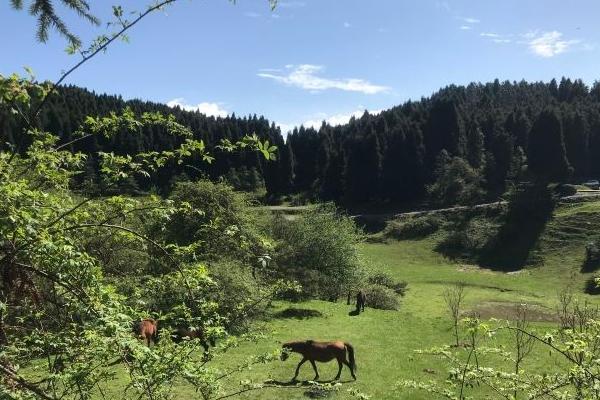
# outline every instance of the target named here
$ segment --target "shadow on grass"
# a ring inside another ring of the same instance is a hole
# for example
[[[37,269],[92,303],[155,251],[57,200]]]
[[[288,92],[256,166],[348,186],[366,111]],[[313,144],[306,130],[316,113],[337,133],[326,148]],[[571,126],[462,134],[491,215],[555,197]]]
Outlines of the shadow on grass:
[[[356,316],[360,315],[360,311],[355,309],[355,310],[350,311],[348,314],[350,316]]]
[[[588,273],[597,271],[600,267],[600,263],[596,260],[586,260],[582,263],[581,270],[579,270],[583,273]]]
[[[290,318],[303,320],[305,319],[323,317],[324,315],[320,311],[312,309],[307,309],[291,307],[276,313],[273,315],[275,318],[288,319]]]
[[[526,265],[540,262],[536,257],[534,251],[538,244],[539,238],[553,214],[556,203],[552,193],[546,185],[530,185],[517,189],[511,200],[505,222],[480,257],[479,262],[482,266],[499,271],[508,272],[521,269]]]
[[[510,201],[508,210],[505,216],[500,219],[501,223],[499,227],[492,230],[484,222],[475,220],[468,215],[456,221],[447,238],[437,245],[436,250],[448,257],[456,259],[467,259],[493,271],[510,272],[518,271],[527,265],[535,264],[541,262],[535,251],[538,245],[540,236],[544,230],[547,223],[552,217],[555,206],[555,200],[547,185],[524,185],[516,190]]]

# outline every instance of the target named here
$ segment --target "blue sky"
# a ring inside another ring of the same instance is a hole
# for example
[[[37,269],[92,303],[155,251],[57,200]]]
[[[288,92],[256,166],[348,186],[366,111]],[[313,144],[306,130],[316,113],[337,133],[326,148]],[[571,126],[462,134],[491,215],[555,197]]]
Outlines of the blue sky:
[[[130,32],[130,43],[117,43],[71,76],[67,81],[96,91],[196,108],[208,114],[221,115],[234,112],[238,115],[261,114],[287,128],[295,124],[319,125],[324,118],[332,123],[343,123],[352,115],[367,109],[373,112],[428,95],[447,84],[466,84],[472,81],[511,80],[548,80],[565,76],[582,79],[589,84],[600,78],[600,1],[594,0],[280,0],[278,7],[271,11],[266,0],[238,0],[235,5],[227,0],[181,0],[173,6],[144,20]],[[11,10],[6,0],[0,3],[0,74],[22,71],[23,66],[31,66],[38,78],[54,80],[78,59],[65,53],[66,42],[55,33],[48,44],[35,42],[35,22],[27,13]],[[65,19],[85,40],[103,32],[105,28],[94,28],[67,13]],[[93,11],[108,22],[112,1],[91,1]],[[145,1],[121,0],[126,10],[143,9]]]

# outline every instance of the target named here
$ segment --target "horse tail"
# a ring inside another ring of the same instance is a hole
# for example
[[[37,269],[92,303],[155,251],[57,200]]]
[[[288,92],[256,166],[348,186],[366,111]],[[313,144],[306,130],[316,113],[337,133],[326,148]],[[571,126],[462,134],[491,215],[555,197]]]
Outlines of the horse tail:
[[[159,334],[158,321],[154,321],[154,330],[152,334],[152,338],[155,344],[158,343],[159,339]]]
[[[348,356],[351,369],[354,373],[357,369],[356,365],[354,353],[354,349],[352,345],[350,343],[344,342],[344,344],[348,352]]]

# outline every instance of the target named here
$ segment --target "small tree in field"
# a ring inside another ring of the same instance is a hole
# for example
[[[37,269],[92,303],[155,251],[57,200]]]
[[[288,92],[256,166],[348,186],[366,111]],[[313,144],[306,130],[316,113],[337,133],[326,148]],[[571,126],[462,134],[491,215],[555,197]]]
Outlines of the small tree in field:
[[[521,370],[521,365],[524,359],[532,352],[534,344],[534,340],[532,336],[528,334],[530,326],[528,318],[529,318],[529,307],[525,304],[518,304],[515,308],[515,313],[513,323],[515,329],[512,331],[514,335],[514,349],[515,375],[518,376]],[[518,390],[515,389],[514,394],[514,398],[516,399],[518,395]]]
[[[443,294],[445,302],[453,324],[454,335],[457,348],[459,345],[459,339],[458,326],[459,324],[462,306],[465,296],[465,285],[462,281],[453,285],[445,288]]]
[[[352,219],[340,213],[330,204],[325,204],[308,211],[295,221],[287,221],[282,218],[275,221],[274,226],[274,235],[278,242],[275,257],[275,275],[282,277],[292,277],[303,285],[305,296],[321,298],[325,300],[336,301],[341,297],[346,295],[348,288],[354,287],[361,278],[362,270],[356,246],[362,240],[362,235]]]

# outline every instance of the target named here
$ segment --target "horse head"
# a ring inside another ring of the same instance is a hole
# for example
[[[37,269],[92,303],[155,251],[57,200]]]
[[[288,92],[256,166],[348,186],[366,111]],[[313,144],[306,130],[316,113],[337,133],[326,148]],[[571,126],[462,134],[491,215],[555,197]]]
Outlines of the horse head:
[[[280,357],[281,361],[286,361],[289,357],[289,353],[294,350],[292,348],[292,347],[290,343],[284,343],[282,346],[281,354]]]

